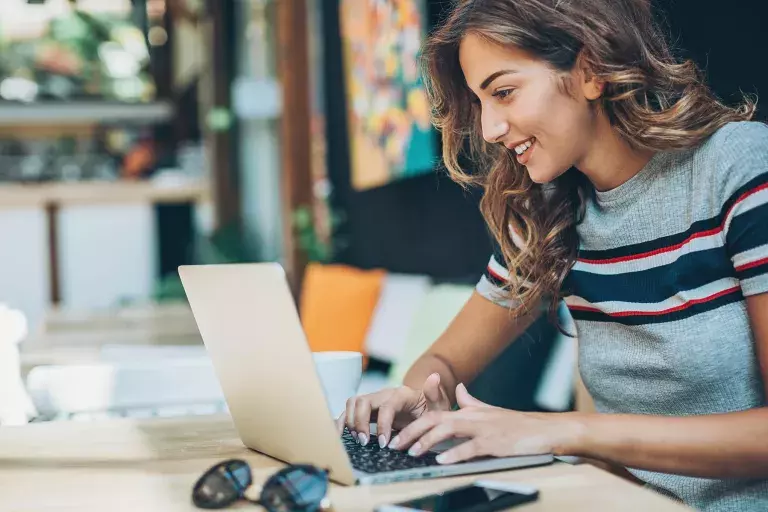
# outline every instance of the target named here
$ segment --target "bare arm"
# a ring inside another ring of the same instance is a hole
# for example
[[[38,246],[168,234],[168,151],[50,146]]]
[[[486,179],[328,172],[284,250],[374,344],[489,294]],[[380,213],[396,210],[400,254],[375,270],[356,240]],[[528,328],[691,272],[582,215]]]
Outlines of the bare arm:
[[[443,454],[441,463],[454,463],[485,455],[500,457],[552,452],[557,455],[577,455],[637,469],[707,478],[768,478],[768,405],[738,412],[680,417],[656,416],[635,414],[559,413],[526,413],[491,407],[470,396],[464,387],[458,386],[460,411],[433,411],[420,417],[399,432],[395,444],[400,449],[412,449],[416,456],[447,438],[464,438],[469,440]],[[746,298],[766,396],[768,389],[768,293]]]
[[[446,330],[435,342],[413,365],[404,378],[404,385],[419,390],[430,374],[439,373],[441,386],[451,402],[455,404],[455,388],[459,382],[469,383],[510,344],[520,336],[540,315],[539,311],[515,318],[507,308],[497,305],[475,292]]]

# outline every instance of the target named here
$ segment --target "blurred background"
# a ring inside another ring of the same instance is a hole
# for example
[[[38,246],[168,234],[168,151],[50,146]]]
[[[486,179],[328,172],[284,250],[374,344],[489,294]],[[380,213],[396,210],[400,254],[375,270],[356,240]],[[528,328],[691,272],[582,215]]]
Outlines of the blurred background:
[[[360,350],[368,355],[364,391],[399,381],[412,360],[434,340],[470,295],[491,253],[491,241],[478,211],[479,191],[462,191],[441,172],[439,135],[432,129],[418,64],[419,47],[450,4],[437,0],[0,0],[0,351],[0,423],[217,412],[225,409],[178,279],[179,264],[278,261],[286,267],[312,350]],[[718,96],[735,103],[742,92],[757,94],[768,90],[768,45],[762,32],[767,9],[761,0],[735,0],[727,5],[698,0],[656,0],[679,54],[697,60]],[[470,386],[483,399],[522,410],[567,410],[575,406],[574,345],[541,320]]]

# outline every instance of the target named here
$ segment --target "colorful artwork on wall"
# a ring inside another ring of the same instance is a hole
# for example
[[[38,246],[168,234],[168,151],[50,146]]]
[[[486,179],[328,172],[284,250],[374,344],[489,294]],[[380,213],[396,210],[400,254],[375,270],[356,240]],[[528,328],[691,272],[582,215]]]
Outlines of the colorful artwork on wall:
[[[428,103],[419,67],[419,54],[426,30],[426,18],[423,0],[340,0],[341,28],[344,53],[345,81],[348,103],[351,172],[353,187],[359,190],[383,185],[397,179],[432,172],[437,158],[437,141],[430,120]]]

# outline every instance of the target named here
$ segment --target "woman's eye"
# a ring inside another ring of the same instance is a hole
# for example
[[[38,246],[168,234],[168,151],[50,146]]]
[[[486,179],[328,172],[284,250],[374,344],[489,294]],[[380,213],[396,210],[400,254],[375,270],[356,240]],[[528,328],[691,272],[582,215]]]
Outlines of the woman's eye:
[[[512,88],[506,89],[500,90],[494,93],[493,96],[501,100],[507,99],[514,91],[513,87]]]

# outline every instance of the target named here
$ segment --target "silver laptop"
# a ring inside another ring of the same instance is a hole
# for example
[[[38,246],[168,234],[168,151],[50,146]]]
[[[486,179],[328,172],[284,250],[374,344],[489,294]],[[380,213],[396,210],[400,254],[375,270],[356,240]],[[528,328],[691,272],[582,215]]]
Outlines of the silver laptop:
[[[554,460],[552,454],[478,460],[452,465],[437,465],[434,453],[412,458],[404,452],[380,448],[376,442],[362,447],[346,431],[340,436],[325,397],[283,268],[275,263],[181,266],[179,273],[201,335],[214,367],[239,437],[247,447],[288,463],[307,463],[329,469],[332,480],[345,485],[379,483],[485,472],[548,464]]]

